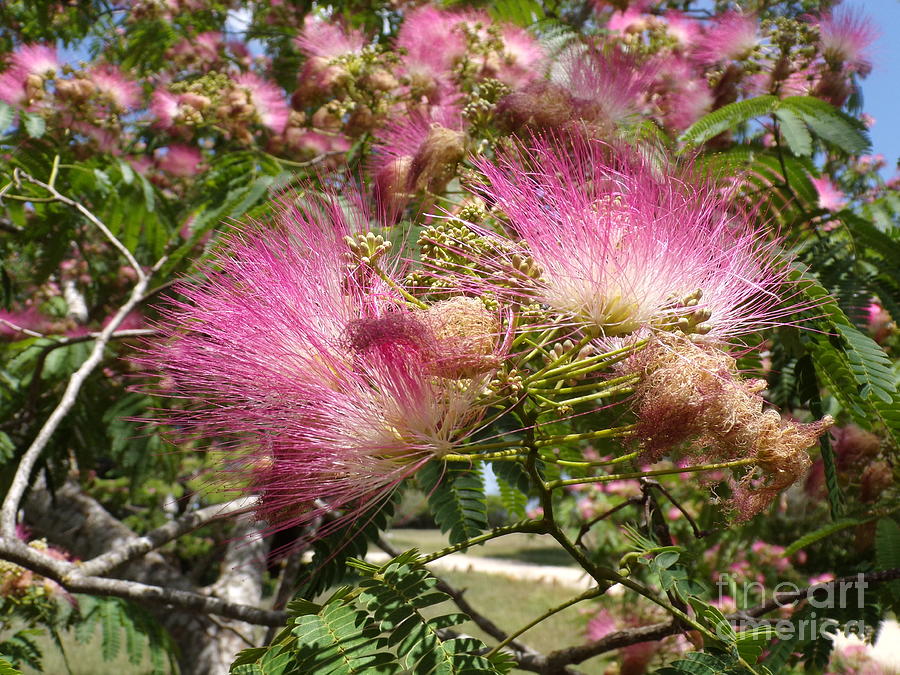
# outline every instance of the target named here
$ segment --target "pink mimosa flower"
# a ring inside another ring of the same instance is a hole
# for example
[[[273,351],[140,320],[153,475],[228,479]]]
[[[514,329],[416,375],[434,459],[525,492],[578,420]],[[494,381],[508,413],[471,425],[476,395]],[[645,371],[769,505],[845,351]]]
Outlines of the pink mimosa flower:
[[[160,169],[176,176],[183,177],[187,177],[195,175],[201,171],[202,155],[200,150],[195,147],[177,144],[168,146],[165,153],[160,156],[157,162]]]
[[[649,7],[651,3],[646,0],[641,1],[632,3],[623,11],[615,12],[610,18],[607,24],[607,29],[611,31],[623,33],[644,31],[647,27],[647,17],[644,13]]]
[[[170,396],[194,401],[185,411],[172,411],[170,419],[183,435],[222,439],[225,458],[211,479],[227,490],[260,495],[257,513],[274,530],[306,522],[330,510],[344,513],[318,531],[320,536],[377,506],[393,488],[428,460],[450,452],[476,428],[483,409],[476,403],[491,375],[486,372],[466,380],[451,380],[437,374],[435,361],[437,333],[429,330],[426,311],[405,310],[396,292],[356,256],[350,242],[370,225],[366,213],[346,206],[355,202],[353,195],[287,198],[274,224],[243,227],[230,238],[206,270],[207,282],[182,285],[183,298],[164,311],[160,329],[164,337],[141,361],[161,373],[159,389]],[[387,253],[381,259],[385,276],[395,274]]]
[[[151,99],[150,110],[157,119],[159,126],[167,129],[173,127],[180,112],[179,96],[164,89],[157,89],[152,95]]]
[[[104,96],[120,111],[128,111],[134,109],[140,101],[140,88],[137,83],[126,78],[119,69],[113,66],[104,65],[93,69],[89,74],[90,81],[95,85],[97,92]]]
[[[300,74],[299,81],[300,89],[307,92],[321,93],[329,89],[342,72],[340,67],[331,63],[335,59],[341,56],[358,53],[366,46],[366,36],[358,30],[347,30],[339,23],[325,21],[311,15],[306,18],[303,30],[294,42],[308,58]]]
[[[495,163],[479,162],[489,182],[481,191],[504,211],[542,274],[532,285],[535,297],[555,310],[594,327],[606,335],[626,335],[648,327],[682,326],[685,330],[708,335],[711,340],[724,339],[787,322],[799,308],[785,306],[792,295],[784,287],[789,271],[786,265],[778,262],[776,244],[766,239],[749,214],[730,209],[729,197],[708,180],[698,179],[672,166],[655,167],[646,159],[632,158],[604,144],[574,135],[565,142],[538,138],[531,147],[500,155]]]
[[[757,17],[750,15],[745,15],[736,11],[729,11],[716,18],[699,39],[694,54],[699,61],[710,64],[722,61],[734,60],[743,58],[759,44],[758,23]]]
[[[306,54],[311,57],[318,57],[327,60],[346,54],[360,51],[366,44],[365,34],[357,30],[347,30],[338,23],[322,20],[311,15],[306,18],[303,30],[295,41],[298,47]]]
[[[465,20],[465,15],[455,12],[443,11],[429,5],[425,5],[409,12],[398,32],[395,46],[405,52],[402,58],[405,73],[410,80],[410,86],[414,93],[426,95],[432,102],[438,102],[442,96],[449,95],[452,88],[451,72],[456,61],[463,57],[466,48],[463,34],[455,27]],[[440,49],[435,49],[435,44],[441,44]]]
[[[874,42],[878,36],[878,31],[870,20],[860,12],[850,8],[839,8],[834,12],[823,17],[819,22],[821,50],[827,62],[836,66],[845,65],[862,75],[867,75],[871,69],[871,63],[867,50]]]
[[[539,77],[541,73],[539,66],[545,55],[540,43],[525,30],[516,26],[504,26],[501,32],[504,48],[504,61],[497,69],[496,78],[514,88],[518,88]]]
[[[261,124],[276,133],[282,133],[285,129],[289,118],[290,110],[285,100],[283,92],[274,84],[265,80],[254,73],[247,72],[235,77],[235,83],[247,92],[251,103],[255,108]]]
[[[55,48],[38,44],[21,46],[14,52],[10,60],[11,67],[26,75],[39,75],[44,76],[56,72],[59,68],[59,62]]]
[[[698,22],[686,15],[678,11],[670,10],[664,15],[664,19],[667,33],[678,41],[679,45],[683,48],[690,48],[695,42],[700,33]]]
[[[847,203],[846,195],[836,187],[829,177],[824,176],[810,179],[818,194],[818,203],[821,208],[833,211],[837,211],[845,207]]]
[[[27,101],[27,95],[25,87],[25,77],[17,69],[8,69],[0,75],[0,101],[15,106],[21,106]]]
[[[41,45],[22,45],[11,55],[7,69],[0,76],[0,101],[16,106],[30,104],[35,98],[39,99],[43,94],[43,78],[53,75],[60,68],[55,49]]]

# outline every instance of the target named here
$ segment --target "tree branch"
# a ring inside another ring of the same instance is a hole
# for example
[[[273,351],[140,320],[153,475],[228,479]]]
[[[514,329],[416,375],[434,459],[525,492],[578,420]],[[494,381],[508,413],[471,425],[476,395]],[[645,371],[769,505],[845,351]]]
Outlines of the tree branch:
[[[194,592],[156,586],[133,581],[82,575],[78,564],[54,559],[16,539],[0,538],[0,557],[37,573],[56,582],[70,592],[119,597],[146,603],[170,605],[180,609],[202,614],[212,614],[260,625],[283,625],[288,618],[285,612],[263,610],[250,606],[227,602],[211,596]]]
[[[248,496],[222,504],[212,505],[185,515],[153,530],[141,537],[135,538],[123,546],[111,550],[81,564],[79,569],[82,576],[95,576],[107,573],[119,566],[158,548],[164,544],[204,525],[214,519],[245,512],[254,506],[257,500],[256,496]]]
[[[643,642],[659,640],[682,631],[684,626],[675,621],[670,621],[613,632],[600,639],[581,645],[551,652],[542,661],[532,659],[528,665],[535,668],[536,672],[548,674],[562,672],[559,668],[567,664],[577,664],[595,656],[617,649]],[[726,617],[731,621],[736,622],[749,617],[757,618],[788,604],[793,604],[807,597],[811,591],[841,583],[856,582],[859,576],[848,576],[824,583],[811,585],[793,592],[777,594],[773,600],[744,611],[730,614]],[[900,568],[864,574],[863,579],[869,583],[881,583],[900,578]]]
[[[101,231],[125,257],[136,272],[137,281],[128,298],[96,338],[93,349],[87,359],[72,375],[61,399],[38,433],[35,439],[22,456],[7,494],[0,509],[0,535],[10,538],[15,537],[15,525],[17,512],[37,460],[64,418],[68,415],[75,403],[82,385],[102,360],[106,346],[126,317],[142,299],[152,275],[165,261],[165,256],[154,265],[149,276],[143,269],[131,253],[94,214],[81,204],[61,194],[51,185],[38,180],[28,174],[15,169],[14,180],[23,179],[47,190],[55,200],[76,209]]]
[[[133,288],[128,300],[117,312],[97,337],[90,355],[85,361],[72,375],[61,399],[38,433],[35,439],[22,456],[7,494],[0,510],[0,535],[7,537],[14,537],[17,510],[28,485],[34,467],[40,455],[63,420],[71,410],[75,403],[81,387],[89,376],[102,361],[105,349],[113,334],[140,300],[148,284],[149,278],[143,274]]]

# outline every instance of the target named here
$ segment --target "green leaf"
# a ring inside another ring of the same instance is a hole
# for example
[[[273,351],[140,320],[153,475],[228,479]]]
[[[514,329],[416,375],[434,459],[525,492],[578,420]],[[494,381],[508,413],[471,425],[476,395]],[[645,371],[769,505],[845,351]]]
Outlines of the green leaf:
[[[743,660],[751,665],[757,662],[764,648],[768,643],[776,634],[775,628],[771,626],[760,626],[755,628],[742,631],[737,634],[737,639],[736,646],[738,653]]]
[[[419,673],[441,672],[450,675],[468,673],[497,673],[494,665],[478,653],[485,649],[484,643],[471,638],[441,639],[438,631],[465,621],[467,616],[460,613],[442,614],[435,618],[428,618],[432,612],[424,611],[449,599],[444,593],[433,590],[438,581],[426,570],[406,562],[408,554],[404,554],[376,570],[360,570],[366,578],[360,584],[361,589],[360,600],[387,636],[387,644],[394,649],[409,671]]]
[[[779,105],[779,99],[772,95],[765,95],[728,104],[710,113],[701,118],[690,127],[679,137],[679,141],[689,145],[699,145],[724,132],[754,118],[769,114]]]
[[[495,21],[513,23],[522,27],[528,27],[542,20],[545,16],[541,3],[536,0],[496,0],[488,6],[488,12]]]
[[[848,356],[853,373],[861,387],[859,394],[865,398],[875,397],[886,403],[891,403],[897,393],[897,388],[890,360],[878,344],[871,338],[861,332],[853,326],[836,323],[836,328],[845,341],[845,350]]]
[[[871,143],[865,130],[865,126],[858,120],[843,113],[828,103],[818,98],[807,96],[791,96],[782,100],[781,106],[797,114],[808,126],[815,135],[851,154],[857,154],[865,152],[870,149]]]
[[[711,629],[718,639],[724,643],[729,645],[733,645],[737,639],[737,635],[734,629],[719,609],[705,602],[698,597],[692,596],[688,600],[701,622]]]
[[[805,535],[796,540],[787,547],[784,552],[785,557],[791,556],[814,543],[843,530],[856,526],[865,522],[870,519],[862,518],[846,518],[832,522]]]
[[[118,602],[107,600],[101,603],[99,608],[101,621],[101,653],[104,661],[112,661],[118,654],[121,646],[120,623],[120,610]]]
[[[676,551],[665,551],[656,556],[654,560],[658,567],[663,570],[667,569],[677,562],[680,557],[680,553]]]
[[[30,138],[39,138],[43,136],[46,130],[46,121],[41,115],[26,112],[22,113],[24,126],[27,133]]]
[[[11,106],[3,102],[0,102],[0,133],[5,132],[10,126],[14,116],[14,112]]]
[[[0,657],[0,675],[22,675],[22,672],[14,667],[11,663],[4,658]]]
[[[900,569],[900,526],[894,519],[885,517],[879,520],[876,527],[875,548],[875,554],[876,568],[880,570]],[[888,585],[892,596],[895,603],[900,603],[900,580],[892,580]]]
[[[780,123],[780,130],[791,151],[798,156],[810,156],[812,153],[812,138],[806,126],[801,118],[792,110],[785,108],[780,108],[775,110],[774,114]]]
[[[733,667],[737,665],[736,660],[732,659],[727,660],[721,656],[705,653],[694,652],[687,655],[683,658],[673,662],[668,666],[654,671],[654,675],[722,675],[733,671]]]
[[[432,461],[422,467],[417,474],[417,478],[423,490],[428,496],[429,507],[441,531],[449,534],[450,544],[458,544],[481,533],[487,526],[487,505],[482,475],[479,469],[466,462],[446,462]]]

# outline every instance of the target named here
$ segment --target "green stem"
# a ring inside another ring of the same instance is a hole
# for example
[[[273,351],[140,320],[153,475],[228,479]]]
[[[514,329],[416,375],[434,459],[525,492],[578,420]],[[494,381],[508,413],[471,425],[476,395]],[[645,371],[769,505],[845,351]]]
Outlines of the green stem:
[[[50,176],[48,180],[48,184],[51,188],[54,187],[60,166],[60,157],[58,154],[54,156]]]
[[[561,379],[555,387],[529,387],[528,392],[553,393],[559,394],[576,393],[584,391],[588,391],[597,390],[598,386],[602,386],[606,381],[593,382],[586,384],[567,386],[562,386],[563,382]]]
[[[595,393],[583,396],[556,402],[556,405],[560,407],[565,406],[571,406],[607,397],[617,393],[626,392],[632,389],[626,386],[620,386],[638,382],[639,376],[635,374],[625,376],[608,381],[608,384],[617,383],[613,386],[605,388]]]
[[[369,268],[373,270],[378,276],[394,290],[399,293],[409,302],[420,309],[427,309],[427,305],[417,298],[412,295],[398,284],[376,265],[369,265]]]
[[[586,335],[576,344],[571,348],[549,363],[532,375],[527,379],[531,380],[537,377],[542,373],[552,369],[565,361],[566,361],[577,355],[590,341],[593,337]]]
[[[619,361],[626,357],[631,353],[645,347],[649,340],[643,340],[632,345],[608,352],[583,359],[555,368],[539,370],[527,379],[526,383],[530,384],[539,380],[545,380],[549,378],[557,378],[563,375],[567,378],[580,373],[598,369]]]
[[[587,591],[561,604],[551,608],[524,626],[512,633],[488,652],[487,658],[492,657],[504,647],[521,635],[548,618],[582,601],[596,597],[603,594],[607,589],[595,588]]]
[[[664,469],[617,474],[609,474],[598,476],[553,481],[545,484],[548,490],[553,490],[561,487],[591,483],[608,482],[617,480],[634,479],[652,476],[673,475],[688,472],[699,472],[745,466],[757,463],[757,458],[745,458],[745,459],[728,462],[669,469]]]
[[[561,466],[577,468],[589,468],[597,466],[605,466],[612,465],[628,461],[637,457],[638,453],[634,452],[610,460],[600,461],[580,461],[558,460],[545,460]]]
[[[539,447],[560,443],[609,437],[614,437],[622,435],[627,435],[634,430],[636,425],[625,425],[627,426],[605,429],[596,431],[581,433],[576,433],[559,436],[550,437],[535,441],[534,446]]]
[[[427,564],[447,555],[460,551],[474,545],[480,544],[495,538],[515,533],[531,533],[542,534],[547,530],[543,521],[528,520],[501,527],[495,528],[485,533],[454,545],[449,546],[419,558],[420,564]]]
[[[662,608],[675,617],[679,619],[687,625],[703,634],[705,636],[714,640],[718,641],[718,637],[710,631],[685,613],[659,597],[649,589],[635,581],[617,573],[613,573],[615,578],[611,580],[634,591]]]
[[[545,331],[541,336],[535,348],[522,359],[522,363],[526,363],[535,356],[536,356],[538,352],[543,351],[543,347],[551,341],[559,330],[559,328],[553,328]]]
[[[525,456],[518,453],[525,449],[520,445],[511,449],[496,452],[486,453],[458,454],[448,454],[438,458],[443,461],[476,461],[499,460],[505,460],[509,461],[524,460]],[[474,446],[477,447],[489,447],[489,444],[484,446]]]

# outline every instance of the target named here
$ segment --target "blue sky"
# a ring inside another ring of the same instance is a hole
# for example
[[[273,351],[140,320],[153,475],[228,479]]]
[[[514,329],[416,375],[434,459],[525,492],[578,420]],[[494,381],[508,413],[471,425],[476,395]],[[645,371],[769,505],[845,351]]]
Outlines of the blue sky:
[[[865,111],[876,118],[876,124],[871,130],[874,152],[884,154],[888,164],[885,173],[888,178],[894,175],[897,161],[900,157],[900,86],[900,0],[868,0],[864,2],[846,3],[862,8],[872,19],[880,31],[880,36],[872,51],[874,68],[869,77],[862,82]]]

